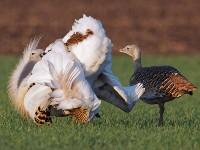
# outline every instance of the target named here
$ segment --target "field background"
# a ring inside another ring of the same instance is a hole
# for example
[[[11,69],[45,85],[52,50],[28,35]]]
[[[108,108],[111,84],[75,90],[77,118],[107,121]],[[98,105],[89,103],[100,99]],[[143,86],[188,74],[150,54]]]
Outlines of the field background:
[[[44,34],[40,47],[45,48],[57,38],[61,38],[70,30],[74,20],[82,17],[82,14],[86,14],[101,20],[106,30],[108,36],[111,38],[114,45],[113,50],[116,51],[128,44],[132,43],[137,44],[140,46],[144,53],[157,53],[161,54],[172,53],[194,53],[192,54],[200,53],[200,43],[199,45],[200,37],[200,15],[199,17],[200,4],[200,0],[173,0],[169,1],[163,0],[95,0],[50,0],[52,1],[30,0],[1,0],[0,9],[0,43],[1,47],[0,54],[21,54],[22,51],[27,43],[35,36],[40,34]]]
[[[136,104],[131,112],[127,114],[105,102],[102,102],[101,109],[101,119],[96,119],[92,122],[86,125],[71,125],[69,118],[67,123],[66,118],[53,118],[53,124],[49,126],[38,127],[31,121],[21,116],[15,112],[12,106],[9,102],[6,92],[7,81],[11,71],[15,65],[19,57],[8,56],[4,57],[0,57],[1,70],[4,74],[4,76],[0,76],[0,129],[0,149],[4,150],[9,149],[15,149],[19,150],[26,149],[47,149],[51,150],[58,149],[128,149],[137,149],[135,150],[144,149],[169,149],[192,150],[199,150],[200,146],[200,109],[199,90],[195,91],[193,96],[189,96],[187,95],[174,101],[169,102],[165,105],[166,109],[164,116],[165,124],[163,127],[158,127],[157,123],[159,116],[159,109],[157,105],[148,105],[140,101]],[[185,76],[189,78],[192,83],[199,87],[200,83],[199,79],[200,73],[199,69],[195,66],[200,66],[200,59],[196,56],[191,56],[191,58],[184,56],[179,56],[175,57],[169,56],[156,56],[150,55],[144,57],[143,65],[152,65],[161,64],[172,65],[179,69]],[[113,71],[119,78],[124,85],[128,85],[128,81],[133,71],[132,61],[130,58],[121,56],[114,56],[113,63]],[[172,62],[176,58],[176,63]]]
[[[81,0],[71,1],[61,0],[41,1],[21,0],[17,1],[11,0],[2,0],[0,4],[0,79],[0,150],[15,149],[19,150],[26,149],[101,149],[165,149],[200,150],[200,109],[199,90],[195,91],[193,96],[185,96],[176,100],[166,104],[166,111],[164,115],[165,123],[164,127],[157,127],[157,121],[159,117],[159,110],[157,105],[147,105],[140,100],[129,114],[125,113],[109,104],[102,102],[101,109],[101,119],[96,119],[91,123],[87,125],[70,125],[70,118],[53,118],[53,124],[49,126],[37,127],[29,120],[16,113],[9,101],[6,90],[8,79],[12,71],[19,59],[25,46],[29,43],[30,39],[37,35],[44,34],[39,47],[44,49],[57,38],[61,38],[70,30],[75,18],[78,19],[84,14],[94,17],[101,20],[108,36],[112,39],[113,45],[113,71],[119,78],[123,85],[128,85],[128,81],[133,72],[133,64],[131,58],[117,53],[118,50],[128,44],[137,44],[142,49],[144,66],[157,65],[170,65],[175,67],[193,83],[198,87],[200,86],[200,72],[199,68],[200,62],[200,29],[200,15],[199,17],[200,4],[200,0],[175,0],[171,1],[159,0],[144,1],[136,0],[93,0],[87,1]]]

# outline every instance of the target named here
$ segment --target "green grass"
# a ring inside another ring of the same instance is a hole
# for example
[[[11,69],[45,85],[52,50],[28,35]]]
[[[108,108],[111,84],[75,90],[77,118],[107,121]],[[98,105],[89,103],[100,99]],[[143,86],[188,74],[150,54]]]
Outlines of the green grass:
[[[138,149],[182,149],[189,150],[200,149],[200,101],[198,96],[200,93],[197,89],[192,97],[187,95],[166,104],[166,110],[164,115],[165,125],[162,127],[157,127],[157,122],[159,115],[157,105],[148,105],[140,101],[138,102],[130,113],[125,113],[107,103],[102,102],[101,109],[101,119],[95,119],[93,122],[86,125],[71,125],[69,118],[53,118],[53,125],[38,127],[31,121],[23,117],[14,110],[8,99],[6,90],[8,78],[18,59],[18,57],[10,56],[0,57],[0,120],[0,150],[13,149],[19,150],[26,149],[49,149],[47,150],[56,149]],[[199,87],[200,85],[200,68],[200,57],[198,56],[147,56],[143,58],[143,66],[158,65],[171,65],[175,67],[193,83]],[[133,71],[132,61],[129,57],[115,56],[113,59],[113,71],[124,85],[128,85],[128,81]]]

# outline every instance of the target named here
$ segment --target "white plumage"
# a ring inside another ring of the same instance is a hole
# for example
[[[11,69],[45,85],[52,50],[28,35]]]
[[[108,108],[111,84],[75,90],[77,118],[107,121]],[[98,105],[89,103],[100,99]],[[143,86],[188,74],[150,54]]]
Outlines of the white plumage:
[[[140,83],[136,85],[128,87],[122,87],[122,86],[116,76],[111,72],[112,60],[111,51],[112,45],[111,40],[106,36],[105,31],[100,21],[97,20],[91,17],[84,16],[83,14],[83,18],[77,20],[76,19],[71,31],[62,39],[65,43],[69,42],[72,37],[73,40],[73,35],[76,35],[76,33],[80,33],[83,35],[85,35],[89,29],[93,34],[89,36],[83,40],[74,44],[68,46],[69,49],[80,61],[85,74],[86,78],[92,87],[98,97],[114,105],[127,112],[131,110],[135,103],[143,93],[144,89]],[[105,86],[110,88],[105,88],[108,90],[102,90]],[[48,48],[46,51],[50,50]]]
[[[70,115],[72,115],[76,117],[76,119],[81,122],[84,123],[91,120],[98,111],[98,109],[100,102],[93,92],[88,82],[85,78],[85,76],[80,64],[79,60],[75,57],[73,53],[67,51],[66,47],[61,40],[57,40],[53,45],[52,43],[51,51],[42,58],[42,60],[37,63],[34,67],[31,75],[28,81],[28,85],[32,85],[33,83],[48,87],[52,89],[52,93],[48,93],[50,97],[50,105],[55,107],[59,110],[60,109],[66,112]],[[33,108],[34,110],[33,112],[30,106],[27,110],[34,115],[35,111],[35,108],[40,107],[43,111],[47,108],[43,108],[38,102],[39,106]],[[79,114],[81,116],[75,116],[77,115],[74,111],[75,109],[84,110],[84,114]],[[30,97],[30,102],[31,101],[31,95]],[[78,117],[83,117],[81,118],[77,118]],[[29,99],[29,97],[26,98]]]
[[[73,52],[74,55],[78,58],[81,63],[84,70],[85,75],[90,83],[94,80],[103,69],[104,67],[103,63],[108,61],[113,61],[109,59],[106,61],[106,54],[110,51],[111,51],[112,44],[110,39],[106,36],[105,31],[100,21],[97,20],[91,17],[88,17],[84,15],[81,19],[75,21],[74,25],[72,26],[72,30],[62,39],[65,43],[69,40],[72,35],[77,32],[83,34],[81,35],[85,35],[88,29],[92,31],[93,33],[92,35],[87,37],[87,38],[80,42],[77,41],[77,43],[72,45],[73,46],[69,46],[69,50]]]
[[[33,86],[29,89],[24,98],[24,107],[25,109],[28,113],[31,119],[35,121],[35,117],[36,117],[35,115],[38,109],[39,106],[43,112],[44,111],[49,108],[48,107],[50,102],[49,101],[50,96],[48,95],[53,91],[48,86],[44,86],[39,84],[37,84]]]
[[[27,115],[26,111],[24,109],[24,97],[26,93],[28,90],[29,86],[27,86],[27,80],[30,75],[31,72],[33,67],[37,61],[41,59],[41,55],[44,51],[41,49],[37,49],[37,46],[41,38],[42,37],[37,37],[39,38],[34,38],[28,45],[25,49],[23,53],[23,57],[19,60],[19,62],[13,72],[10,78],[8,88],[8,92],[10,99],[17,111],[24,115]]]

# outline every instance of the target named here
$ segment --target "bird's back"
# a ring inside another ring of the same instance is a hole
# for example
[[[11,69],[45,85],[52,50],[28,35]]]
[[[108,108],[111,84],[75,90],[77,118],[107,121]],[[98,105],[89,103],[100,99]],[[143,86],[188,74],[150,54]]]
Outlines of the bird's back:
[[[167,97],[166,101],[174,99],[174,98],[182,96],[184,94],[192,94],[192,91],[196,89],[195,85],[194,87],[183,75],[182,76],[178,70],[170,66],[155,66],[151,67],[146,67],[136,70],[130,80],[130,85],[133,85],[139,83],[143,83],[144,88],[145,86],[145,91],[141,98],[145,100],[152,100],[152,101],[152,103],[156,103],[153,100],[165,97]]]

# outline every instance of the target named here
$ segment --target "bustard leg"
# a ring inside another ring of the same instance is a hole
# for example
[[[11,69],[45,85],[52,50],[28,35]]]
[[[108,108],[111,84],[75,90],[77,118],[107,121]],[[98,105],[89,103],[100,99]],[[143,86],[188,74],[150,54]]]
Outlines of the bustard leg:
[[[160,112],[160,116],[158,124],[158,126],[162,126],[163,124],[163,119],[164,109],[165,111],[164,104],[166,104],[162,102],[160,103],[159,104]]]

